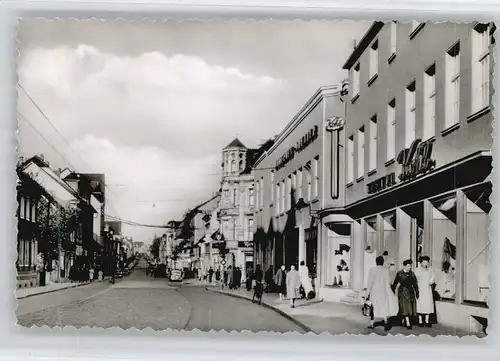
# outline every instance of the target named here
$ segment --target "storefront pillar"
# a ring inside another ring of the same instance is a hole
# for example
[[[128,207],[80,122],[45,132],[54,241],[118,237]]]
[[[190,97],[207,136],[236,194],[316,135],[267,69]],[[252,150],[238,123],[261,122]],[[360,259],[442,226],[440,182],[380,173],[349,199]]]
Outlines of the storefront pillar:
[[[328,260],[328,252],[322,251],[327,249],[323,243],[325,239],[326,232],[326,228],[323,223],[323,220],[321,220],[318,225],[318,231],[317,244],[316,277],[316,289],[325,285],[325,278],[326,270],[325,268],[327,264]]]
[[[382,216],[383,215],[378,214],[376,219],[377,229],[377,236],[376,255],[381,257],[385,250],[386,251],[385,247],[384,234],[384,220]]]
[[[432,228],[433,206],[429,200],[424,200],[424,221],[423,240],[422,251],[423,255],[429,256],[432,262],[434,259],[432,252]]]
[[[350,267],[352,274],[352,286],[353,290],[358,291],[362,291],[364,288],[364,244],[362,232],[362,225],[354,220],[351,225],[352,243],[352,249],[353,253],[352,262]]]
[[[396,268],[399,269],[402,267],[402,262],[405,260],[410,258],[412,253],[411,250],[411,217],[407,214],[401,209],[397,207],[396,212],[396,219],[397,229],[396,231],[399,248],[398,254],[398,258],[396,261]]]
[[[305,234],[302,217],[301,216],[300,221],[298,228],[299,232],[297,233],[299,234],[298,239],[298,252],[299,264],[295,266],[297,267],[299,266],[301,261],[305,261],[306,259],[305,238]]]
[[[458,190],[456,194],[457,223],[456,224],[456,260],[455,287],[456,291],[455,296],[455,304],[459,305],[463,302],[465,290],[464,289],[465,282],[466,252],[466,246],[465,242],[466,236],[466,223],[467,201],[466,196],[462,190]]]

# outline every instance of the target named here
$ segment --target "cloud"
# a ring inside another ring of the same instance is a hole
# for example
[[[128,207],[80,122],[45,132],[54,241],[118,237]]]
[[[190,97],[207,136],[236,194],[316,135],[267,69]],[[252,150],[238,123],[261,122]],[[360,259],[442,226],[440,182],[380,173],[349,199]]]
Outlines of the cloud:
[[[82,139],[73,143],[73,148],[86,159],[90,166],[96,171],[105,170],[106,176],[106,181],[110,186],[112,193],[108,194],[111,204],[107,211],[109,215],[118,216],[112,212],[118,211],[120,217],[131,220],[148,224],[163,225],[169,220],[176,219],[186,210],[206,199],[214,192],[218,190],[219,179],[218,168],[220,162],[218,154],[202,156],[198,159],[184,160],[177,158],[170,153],[160,148],[151,146],[138,148],[127,146],[117,146],[108,140],[91,136],[87,136]],[[141,229],[129,228],[129,234],[141,237]]]

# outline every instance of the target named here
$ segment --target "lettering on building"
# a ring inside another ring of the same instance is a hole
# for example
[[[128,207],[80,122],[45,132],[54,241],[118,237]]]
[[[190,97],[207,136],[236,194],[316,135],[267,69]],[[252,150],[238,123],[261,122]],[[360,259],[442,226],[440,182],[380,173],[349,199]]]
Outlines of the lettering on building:
[[[276,161],[275,170],[278,170],[282,168],[287,164],[295,157],[296,153],[300,152],[306,148],[317,139],[319,134],[319,129],[317,125],[313,128],[297,141],[296,145],[291,147]]]
[[[383,177],[377,179],[367,184],[367,190],[368,194],[376,193],[393,186],[399,182],[403,182],[411,180],[415,178],[420,174],[424,174],[434,169],[436,162],[432,158],[433,143],[429,141],[423,142],[417,138],[408,149],[405,149],[400,152],[397,157],[397,161],[402,167],[401,173],[396,177],[396,173],[391,173]]]
[[[433,143],[429,141],[423,142],[417,139],[412,144],[410,148],[402,150],[398,155],[397,160],[402,167],[402,171],[398,178],[402,182],[413,179],[419,175],[433,170],[436,164],[435,160],[431,159],[433,147]]]
[[[377,179],[371,182],[367,185],[368,190],[368,194],[372,194],[383,190],[387,188],[391,187],[397,183],[396,179],[396,175],[395,173],[391,173],[383,177]]]

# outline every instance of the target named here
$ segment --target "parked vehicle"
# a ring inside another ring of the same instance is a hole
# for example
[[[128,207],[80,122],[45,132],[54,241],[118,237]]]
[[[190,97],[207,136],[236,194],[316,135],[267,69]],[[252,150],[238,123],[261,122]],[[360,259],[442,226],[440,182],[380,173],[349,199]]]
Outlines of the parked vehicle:
[[[183,273],[181,270],[172,270],[170,273],[170,275],[169,280],[173,282],[181,282],[183,279],[184,278]]]

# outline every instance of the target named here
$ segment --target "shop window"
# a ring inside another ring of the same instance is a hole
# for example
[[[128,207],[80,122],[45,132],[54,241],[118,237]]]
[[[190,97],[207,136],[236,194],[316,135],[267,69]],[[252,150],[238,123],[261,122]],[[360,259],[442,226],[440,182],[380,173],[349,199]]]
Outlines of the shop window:
[[[429,254],[424,254],[424,246],[423,242],[424,228],[424,202],[418,202],[420,203],[413,204],[402,209],[410,218],[410,243],[411,247],[410,252],[410,258],[415,262],[415,266],[418,267],[418,261],[420,257],[425,255],[430,256]]]
[[[456,249],[457,217],[456,194],[431,200],[432,208],[432,257],[431,262],[433,270],[436,276],[437,291],[443,299],[454,299],[456,290],[455,278],[456,262]]]
[[[368,278],[369,270],[376,265],[375,260],[377,256],[377,246],[378,242],[377,225],[377,217],[372,217],[365,220],[364,243],[364,281],[365,289],[367,284]]]
[[[489,199],[491,194],[491,183],[475,187],[465,192],[466,200],[465,264],[465,284],[464,301],[477,302],[487,304],[490,287],[489,282],[489,269],[490,265],[489,260],[490,252],[489,225],[489,213],[491,209],[491,204]]]
[[[317,227],[312,227],[305,230],[306,255],[306,259],[305,262],[309,270],[309,274],[316,275],[317,258],[318,244],[317,231]]]
[[[326,284],[333,286],[350,286],[350,278],[351,264],[350,260],[351,242],[351,224],[347,223],[327,223],[328,231],[328,248],[327,263],[328,267],[326,271]]]
[[[396,231],[396,212],[391,212],[391,213],[383,215],[383,239],[382,248],[383,254],[386,254],[385,261],[388,262],[393,262],[397,266],[396,262],[398,258],[398,252],[399,248],[398,245],[398,241]]]

